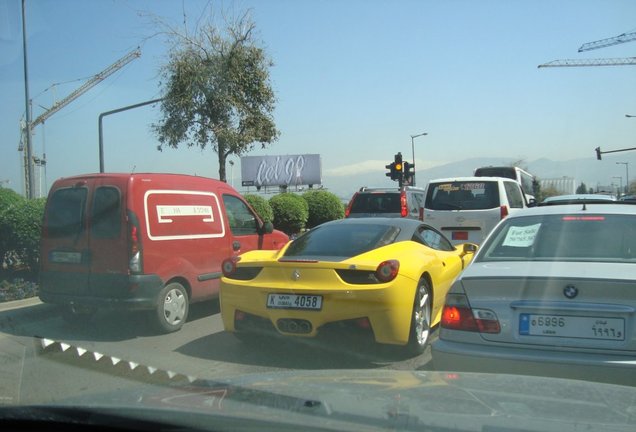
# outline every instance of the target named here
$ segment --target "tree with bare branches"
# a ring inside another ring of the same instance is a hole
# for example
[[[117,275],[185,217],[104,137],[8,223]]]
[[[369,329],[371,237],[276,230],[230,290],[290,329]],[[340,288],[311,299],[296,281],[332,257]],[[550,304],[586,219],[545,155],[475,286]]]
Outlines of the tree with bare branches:
[[[238,20],[225,20],[225,27],[216,26],[212,18],[202,24],[191,34],[185,25],[181,31],[171,27],[167,33],[172,44],[168,61],[161,69],[163,99],[161,103],[162,119],[152,126],[160,143],[157,149],[162,150],[164,146],[175,148],[184,143],[189,147],[197,146],[202,149],[211,146],[218,155],[220,180],[226,181],[225,163],[228,156],[234,154],[239,156],[251,150],[258,143],[263,149],[277,139],[279,133],[272,118],[276,100],[270,81],[269,68],[273,66],[264,49],[255,39],[255,25],[247,11]]]

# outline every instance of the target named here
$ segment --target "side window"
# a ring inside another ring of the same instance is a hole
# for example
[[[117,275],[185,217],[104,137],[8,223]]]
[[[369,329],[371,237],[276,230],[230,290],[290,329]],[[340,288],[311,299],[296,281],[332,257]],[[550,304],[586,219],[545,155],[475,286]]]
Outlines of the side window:
[[[441,234],[435,230],[429,227],[423,226],[419,228],[418,236],[421,238],[420,242],[433,249],[444,251],[452,251],[456,248]]]
[[[511,208],[523,208],[524,199],[521,194],[520,188],[517,183],[508,182],[504,182],[505,191]]]
[[[246,235],[257,234],[258,230],[258,224],[257,219],[251,210],[242,200],[235,196],[231,195],[223,195],[223,200],[229,222],[230,229],[234,235]]]
[[[95,190],[91,218],[91,231],[96,237],[107,238],[116,238],[120,236],[121,224],[121,204],[120,193],[117,188],[109,186],[99,187]]]

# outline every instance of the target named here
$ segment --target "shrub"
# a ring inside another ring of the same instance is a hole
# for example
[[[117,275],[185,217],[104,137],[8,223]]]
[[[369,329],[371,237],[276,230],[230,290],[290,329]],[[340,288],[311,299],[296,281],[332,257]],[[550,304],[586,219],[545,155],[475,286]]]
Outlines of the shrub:
[[[9,258],[9,254],[13,249],[12,240],[14,227],[9,222],[7,218],[14,211],[15,207],[24,201],[24,198],[11,189],[3,188],[0,187],[0,269]]]
[[[37,296],[38,292],[38,287],[36,283],[19,278],[15,278],[10,282],[6,280],[0,281],[0,302],[14,301]]]
[[[244,195],[245,199],[255,211],[260,218],[265,222],[273,222],[274,218],[274,214],[271,206],[268,201],[259,195],[253,194],[248,194]]]
[[[334,194],[328,191],[322,190],[312,190],[305,192],[302,196],[308,204],[309,215],[307,222],[307,228],[312,228],[325,222],[344,218],[344,206],[338,197]]]
[[[290,236],[293,236],[301,232],[305,227],[309,214],[307,202],[301,196],[290,192],[286,192],[274,196],[268,200],[272,209],[274,217],[273,223],[276,228],[284,232]]]
[[[8,250],[13,261],[12,266],[27,267],[32,273],[36,273],[38,269],[40,236],[45,203],[45,198],[27,200],[25,199],[13,206],[11,211],[4,212],[2,218],[2,222],[9,230],[9,235],[6,237]]]

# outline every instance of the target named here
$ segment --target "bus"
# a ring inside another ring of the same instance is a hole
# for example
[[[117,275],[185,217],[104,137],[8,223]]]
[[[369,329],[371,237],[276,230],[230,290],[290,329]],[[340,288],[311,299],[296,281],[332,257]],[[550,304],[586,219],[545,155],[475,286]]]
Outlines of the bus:
[[[526,200],[526,204],[531,204],[534,200],[536,203],[535,194],[535,186],[537,182],[536,177],[518,166],[488,166],[486,167],[482,167],[475,169],[474,176],[482,177],[486,176],[493,177],[500,177],[509,178],[517,181],[520,185]]]

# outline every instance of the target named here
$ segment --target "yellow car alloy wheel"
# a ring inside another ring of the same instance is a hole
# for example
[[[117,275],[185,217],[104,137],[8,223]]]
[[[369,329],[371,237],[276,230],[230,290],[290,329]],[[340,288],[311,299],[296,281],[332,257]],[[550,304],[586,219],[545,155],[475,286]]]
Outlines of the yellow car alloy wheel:
[[[418,284],[414,301],[411,323],[411,329],[408,346],[409,350],[415,353],[420,353],[424,351],[429,339],[431,327],[432,305],[432,299],[431,295],[432,289],[429,281],[425,278],[421,278]]]

